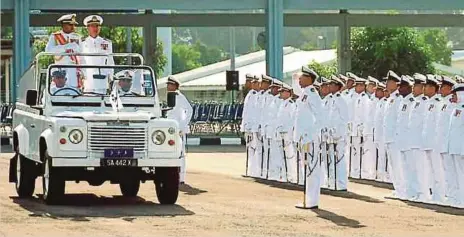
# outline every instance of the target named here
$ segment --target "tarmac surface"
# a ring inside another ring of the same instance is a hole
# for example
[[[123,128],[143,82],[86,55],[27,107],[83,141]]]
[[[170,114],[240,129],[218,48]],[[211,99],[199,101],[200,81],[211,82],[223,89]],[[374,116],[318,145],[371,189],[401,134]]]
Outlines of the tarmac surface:
[[[153,182],[147,182],[141,185],[141,189],[137,198],[122,198],[118,185],[105,184],[97,187],[90,186],[85,182],[78,183],[67,182],[65,204],[60,206],[46,206],[41,199],[41,178],[37,179],[35,195],[33,199],[18,199],[13,184],[8,183],[8,162],[12,155],[7,147],[2,147],[0,157],[0,236],[208,236],[464,236],[464,210],[406,202],[385,198],[391,194],[391,186],[372,182],[349,182],[348,192],[322,192],[319,210],[303,210],[293,207],[303,200],[303,192],[301,187],[241,177],[245,170],[245,155],[243,146],[201,146],[188,148],[186,184],[181,189],[177,205],[165,206],[158,205]]]

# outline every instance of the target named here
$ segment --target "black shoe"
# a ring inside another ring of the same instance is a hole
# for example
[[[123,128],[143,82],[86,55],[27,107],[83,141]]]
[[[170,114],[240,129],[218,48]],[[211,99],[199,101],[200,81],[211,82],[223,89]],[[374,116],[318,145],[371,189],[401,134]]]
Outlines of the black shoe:
[[[318,209],[318,206],[312,206],[314,207],[310,207],[307,209]]]

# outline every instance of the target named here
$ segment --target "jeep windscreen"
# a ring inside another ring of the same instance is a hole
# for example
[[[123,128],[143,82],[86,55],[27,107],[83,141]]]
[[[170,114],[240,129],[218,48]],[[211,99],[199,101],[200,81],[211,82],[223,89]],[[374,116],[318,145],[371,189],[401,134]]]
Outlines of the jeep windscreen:
[[[48,73],[47,77],[49,94],[53,96],[78,97],[83,97],[110,96],[113,92],[113,96],[117,94],[120,98],[129,97],[153,97],[156,92],[153,72],[150,67],[142,66],[122,66],[68,65],[51,65],[48,69]]]

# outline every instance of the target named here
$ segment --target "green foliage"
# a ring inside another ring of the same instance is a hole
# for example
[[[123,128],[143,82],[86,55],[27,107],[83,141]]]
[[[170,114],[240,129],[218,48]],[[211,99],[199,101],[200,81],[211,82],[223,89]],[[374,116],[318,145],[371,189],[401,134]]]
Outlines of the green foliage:
[[[202,65],[207,65],[221,61],[226,59],[225,54],[225,53],[218,48],[216,47],[208,47],[203,43],[199,41],[198,41],[193,45],[193,49],[199,52],[200,54],[199,63]]]
[[[401,74],[407,74],[411,75],[416,72],[425,74],[435,72],[432,64],[434,57],[431,47],[425,42],[424,38],[416,30],[409,28],[371,28],[354,29],[352,36],[352,72],[365,76],[370,75],[380,78],[386,75],[389,69]]]
[[[173,44],[172,51],[172,64],[173,66],[172,70],[173,74],[175,74],[193,69],[202,66],[200,62],[199,62],[201,57],[201,53],[190,46],[185,44]]]
[[[327,78],[330,78],[330,76],[336,74],[338,69],[337,70],[337,65],[336,63],[324,64],[319,63],[313,60],[308,65],[308,67],[315,71],[319,76]]]
[[[452,49],[448,45],[448,38],[445,30],[441,29],[431,29],[420,32],[423,38],[425,42],[431,47],[431,51],[434,62],[450,66],[451,64]]]

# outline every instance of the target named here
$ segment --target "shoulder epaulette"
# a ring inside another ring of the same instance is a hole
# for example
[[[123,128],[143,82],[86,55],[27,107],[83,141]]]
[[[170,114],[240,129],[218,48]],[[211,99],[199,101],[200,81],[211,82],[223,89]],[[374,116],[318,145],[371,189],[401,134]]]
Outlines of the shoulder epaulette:
[[[58,31],[56,32],[51,33],[54,35],[61,34],[61,31]]]
[[[409,99],[411,103],[412,102],[415,100],[412,98]]]

